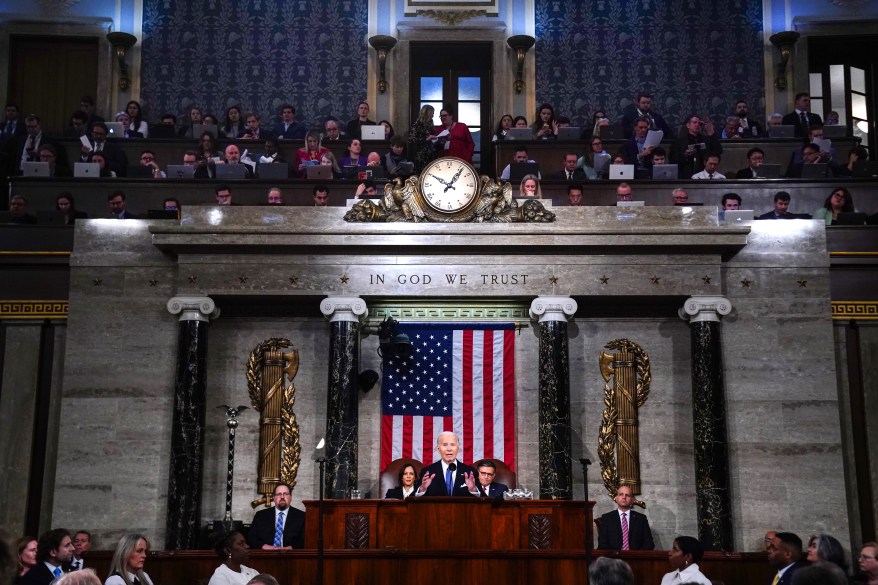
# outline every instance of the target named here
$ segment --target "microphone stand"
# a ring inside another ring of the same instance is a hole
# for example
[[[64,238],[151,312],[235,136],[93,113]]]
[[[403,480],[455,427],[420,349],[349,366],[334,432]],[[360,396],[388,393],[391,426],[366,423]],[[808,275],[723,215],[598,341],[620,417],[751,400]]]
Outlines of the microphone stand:
[[[326,456],[321,456],[316,459],[319,467],[319,483],[318,528],[317,557],[317,570],[316,585],[323,585],[324,581],[324,485],[324,480],[326,460]]]
[[[589,537],[590,526],[589,523],[589,494],[587,474],[587,470],[591,462],[588,458],[581,458],[579,460],[582,466],[584,481],[584,495],[585,517],[586,522],[584,531],[585,541],[585,554],[586,566],[589,566],[592,560],[592,551],[593,539]]]

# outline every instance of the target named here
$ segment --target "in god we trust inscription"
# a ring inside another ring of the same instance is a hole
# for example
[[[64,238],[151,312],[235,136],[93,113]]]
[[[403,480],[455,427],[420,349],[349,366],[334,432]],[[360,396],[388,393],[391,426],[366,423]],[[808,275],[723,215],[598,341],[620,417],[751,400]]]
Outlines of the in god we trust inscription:
[[[456,157],[442,157],[431,162],[418,177],[410,177],[404,181],[398,178],[385,186],[384,194],[377,204],[367,200],[357,202],[344,216],[347,222],[488,222],[501,223],[524,222],[555,222],[555,214],[547,210],[539,200],[527,200],[520,207],[513,197],[511,183],[501,183],[487,176],[480,176],[472,165]]]

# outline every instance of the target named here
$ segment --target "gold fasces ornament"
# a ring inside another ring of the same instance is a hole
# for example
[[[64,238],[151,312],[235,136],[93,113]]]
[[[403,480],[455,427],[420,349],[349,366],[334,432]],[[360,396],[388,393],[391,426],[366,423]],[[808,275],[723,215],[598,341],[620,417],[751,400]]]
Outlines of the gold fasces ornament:
[[[293,380],[297,374],[299,362],[298,352],[289,340],[282,338],[270,338],[258,344],[250,354],[247,364],[247,378],[249,394],[254,409],[260,412],[260,453],[258,465],[257,491],[263,496],[250,503],[254,509],[262,504],[269,506],[277,483],[283,481],[293,488],[296,483],[301,451],[298,426],[293,409],[296,389]],[[289,347],[292,351],[281,351]],[[290,384],[286,385],[285,375]]]
[[[528,200],[520,206],[512,195],[512,187],[509,182],[502,183],[484,175],[480,176],[472,165],[456,157],[443,157],[430,162],[419,176],[412,176],[405,180],[398,178],[385,185],[384,195],[375,203],[370,200],[358,201],[345,215],[345,221],[352,222],[484,222],[500,223],[523,222],[554,222],[555,214],[547,210],[539,200]]]
[[[627,339],[622,338],[609,342],[605,347],[616,352],[610,354],[602,351],[599,360],[601,373],[606,382],[604,389],[604,410],[600,427],[598,451],[604,485],[611,498],[615,496],[620,485],[628,485],[635,496],[641,493],[639,467],[638,410],[648,398],[651,379],[649,357],[639,345]],[[636,499],[635,504],[645,508],[645,502]]]

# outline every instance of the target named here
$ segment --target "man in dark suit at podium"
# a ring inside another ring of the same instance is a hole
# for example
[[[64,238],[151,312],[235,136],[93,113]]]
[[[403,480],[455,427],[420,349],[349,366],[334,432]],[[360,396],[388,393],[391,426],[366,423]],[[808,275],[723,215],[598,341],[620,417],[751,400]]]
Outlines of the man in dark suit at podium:
[[[74,549],[69,531],[60,528],[48,531],[39,537],[36,558],[37,562],[24,576],[19,578],[16,583],[20,585],[48,585],[64,573],[63,566],[72,560]]]
[[[248,544],[250,548],[267,550],[304,548],[304,535],[305,513],[290,506],[291,498],[291,487],[284,483],[277,483],[273,495],[274,507],[261,510],[255,514],[248,535]]]
[[[654,550],[655,547],[646,515],[631,510],[634,499],[632,487],[622,484],[617,491],[617,495],[614,500],[617,504],[617,510],[606,513],[601,518],[598,542],[598,549],[631,550]]]
[[[468,496],[481,497],[481,492],[476,484],[476,471],[471,467],[464,464],[456,459],[459,449],[459,439],[455,433],[446,431],[440,434],[437,439],[437,449],[440,456],[440,460],[422,469],[420,488],[415,492],[416,497],[425,496]]]

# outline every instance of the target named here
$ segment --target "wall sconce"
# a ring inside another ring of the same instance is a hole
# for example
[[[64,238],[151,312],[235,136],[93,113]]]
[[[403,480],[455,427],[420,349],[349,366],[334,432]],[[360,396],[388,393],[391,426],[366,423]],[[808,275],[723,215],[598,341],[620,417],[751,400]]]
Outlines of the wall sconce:
[[[786,70],[791,54],[792,47],[800,37],[800,33],[793,31],[784,31],[773,34],[769,39],[772,44],[780,50],[781,56],[781,61],[778,67],[778,73],[774,83],[776,89],[782,91],[786,90],[787,86],[786,77]]]
[[[516,52],[517,65],[516,78],[514,85],[516,93],[521,93],[525,86],[523,78],[525,57],[527,52],[535,43],[535,39],[528,35],[515,35],[507,39],[508,46]]]
[[[386,63],[387,55],[393,47],[397,44],[397,40],[393,37],[385,35],[377,35],[369,38],[368,42],[376,51],[378,55],[379,69],[379,80],[377,86],[379,93],[385,93],[389,85],[386,79]]]
[[[105,36],[112,45],[119,69],[119,90],[126,91],[129,87],[131,81],[129,77],[126,59],[127,50],[136,45],[137,39],[134,35],[124,32],[110,32]]]

